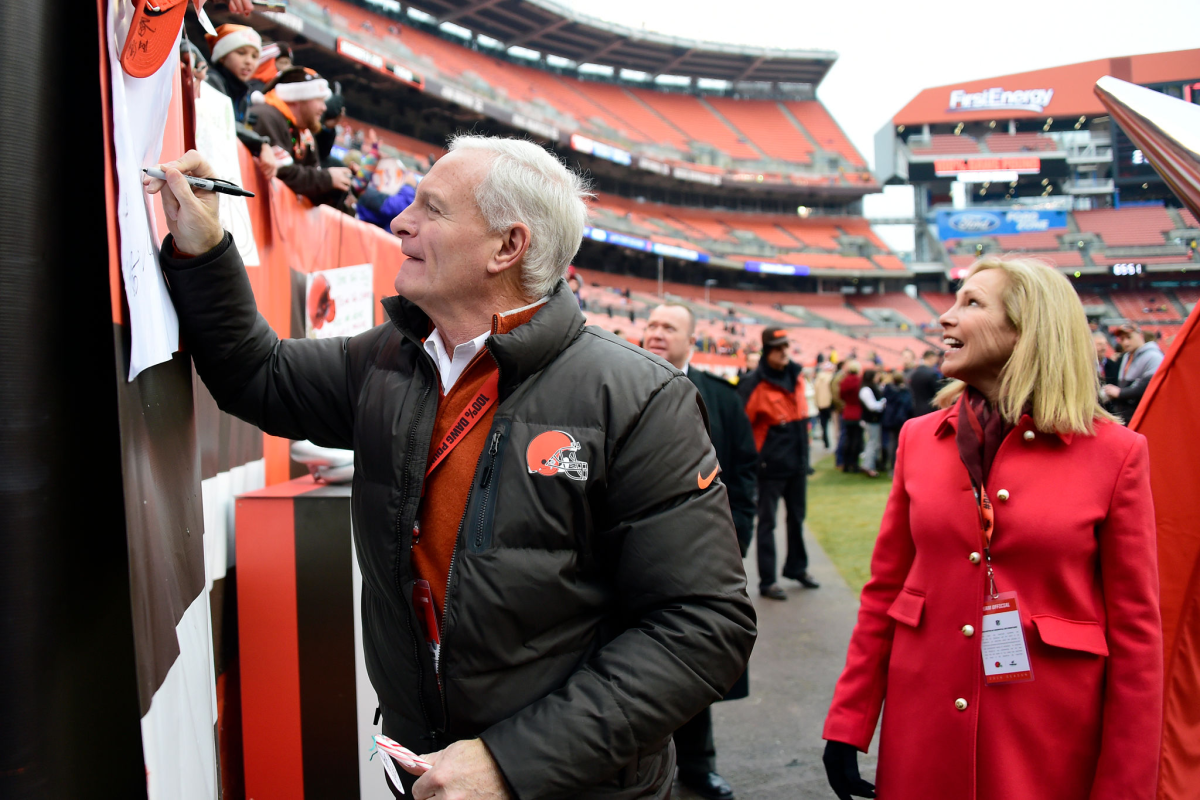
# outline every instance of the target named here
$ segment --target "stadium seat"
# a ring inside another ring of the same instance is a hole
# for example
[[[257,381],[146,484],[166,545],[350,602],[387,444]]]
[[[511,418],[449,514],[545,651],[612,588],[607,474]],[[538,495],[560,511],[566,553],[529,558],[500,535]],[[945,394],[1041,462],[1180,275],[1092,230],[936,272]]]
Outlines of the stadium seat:
[[[814,148],[810,140],[784,113],[776,102],[759,100],[735,100],[730,98],[710,97],[705,100],[739,130],[749,137],[758,148],[769,157],[792,163],[809,164]]]
[[[1148,206],[1113,209],[1100,209],[1074,212],[1074,217],[1081,231],[1095,233],[1110,247],[1162,245],[1166,244],[1164,233],[1174,227],[1166,209],[1160,206]]]
[[[865,162],[833,118],[819,101],[790,101],[782,104],[801,124],[823,149],[839,154],[854,167],[865,168]]]
[[[912,154],[918,156],[957,155],[979,153],[980,149],[978,141],[971,135],[933,134],[928,141],[916,138],[909,140],[909,148]]]

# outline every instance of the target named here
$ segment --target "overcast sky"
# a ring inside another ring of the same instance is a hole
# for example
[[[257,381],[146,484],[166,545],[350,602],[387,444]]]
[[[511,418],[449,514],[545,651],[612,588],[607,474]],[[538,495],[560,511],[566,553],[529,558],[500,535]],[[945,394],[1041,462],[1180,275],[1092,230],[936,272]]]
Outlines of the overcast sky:
[[[866,158],[874,163],[873,138],[876,131],[923,88],[1102,58],[1200,47],[1200,0],[1101,0],[1079,3],[978,3],[960,0],[830,2],[818,3],[772,0],[558,0],[580,12],[622,24],[684,37],[765,46],[833,50],[840,56],[817,93]]]

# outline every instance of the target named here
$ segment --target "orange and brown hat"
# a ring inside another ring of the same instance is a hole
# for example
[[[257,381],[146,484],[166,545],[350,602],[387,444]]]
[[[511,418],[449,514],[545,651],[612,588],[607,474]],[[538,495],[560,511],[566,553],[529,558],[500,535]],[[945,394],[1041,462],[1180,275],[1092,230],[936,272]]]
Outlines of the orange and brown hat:
[[[788,345],[787,333],[784,329],[765,328],[762,333],[762,348],[764,352],[769,349]]]
[[[188,0],[137,0],[135,10],[120,59],[123,68],[131,77],[142,78],[149,77],[158,71],[172,53],[182,24]]]

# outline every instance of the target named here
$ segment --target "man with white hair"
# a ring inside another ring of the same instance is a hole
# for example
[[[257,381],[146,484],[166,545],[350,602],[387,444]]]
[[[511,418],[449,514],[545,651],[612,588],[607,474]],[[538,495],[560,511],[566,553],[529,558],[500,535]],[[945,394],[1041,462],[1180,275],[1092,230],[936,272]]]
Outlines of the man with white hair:
[[[389,322],[350,339],[279,340],[259,314],[231,237],[218,226],[215,196],[190,190],[183,175],[210,175],[209,166],[194,152],[165,167],[167,181],[146,180],[148,191],[162,191],[170,231],[162,259],[196,368],[221,407],[275,435],[355,450],[353,529],[363,579],[362,614],[368,672],[380,699],[384,733],[433,763],[417,781],[402,772],[403,789],[416,798],[667,798],[675,763],[670,733],[724,694],[743,672],[756,632],[727,498],[696,390],[685,376],[611,334],[587,326],[562,277],[579,245],[587,214],[582,180],[543,149],[527,141],[459,136],[420,184],[414,202],[391,224],[407,257],[396,276],[397,296],[383,301]]]

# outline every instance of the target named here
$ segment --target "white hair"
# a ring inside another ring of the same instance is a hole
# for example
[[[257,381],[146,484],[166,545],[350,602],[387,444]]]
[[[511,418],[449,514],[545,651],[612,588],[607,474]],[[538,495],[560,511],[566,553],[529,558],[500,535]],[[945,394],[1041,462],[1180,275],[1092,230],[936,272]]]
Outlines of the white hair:
[[[495,232],[505,231],[520,221],[530,228],[530,242],[523,261],[521,280],[526,293],[533,298],[548,295],[565,274],[581,243],[588,215],[585,198],[592,197],[585,179],[545,149],[528,140],[470,135],[457,135],[450,140],[448,150],[478,150],[492,155],[486,176],[475,188],[475,199],[489,230]]]

